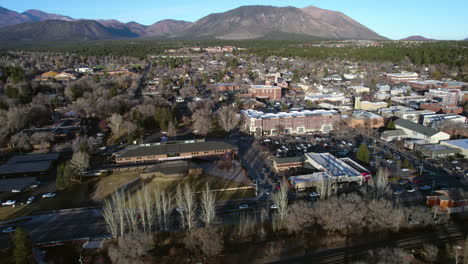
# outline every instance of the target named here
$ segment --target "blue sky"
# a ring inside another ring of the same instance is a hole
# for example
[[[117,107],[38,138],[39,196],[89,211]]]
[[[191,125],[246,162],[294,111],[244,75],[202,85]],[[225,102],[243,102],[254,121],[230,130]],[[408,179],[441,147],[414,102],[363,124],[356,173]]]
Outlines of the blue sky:
[[[398,39],[412,35],[422,35],[429,38],[442,39],[463,39],[468,38],[468,0],[462,0],[373,0],[320,0],[314,1],[294,0],[230,0],[226,1],[212,0],[133,0],[129,1],[111,0],[85,0],[75,1],[39,0],[0,0],[0,6],[19,12],[29,9],[37,9],[47,12],[70,16],[74,18],[97,19],[116,19],[124,22],[135,21],[142,24],[148,25],[163,19],[176,19],[194,21],[210,13],[223,12],[244,5],[266,5],[302,7],[313,5],[318,7],[342,12],[380,34],[392,39]]]

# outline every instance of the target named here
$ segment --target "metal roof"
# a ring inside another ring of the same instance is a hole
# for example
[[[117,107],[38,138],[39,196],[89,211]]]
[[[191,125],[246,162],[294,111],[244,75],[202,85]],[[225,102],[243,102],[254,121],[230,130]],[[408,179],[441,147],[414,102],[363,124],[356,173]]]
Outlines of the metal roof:
[[[424,135],[430,137],[440,132],[432,128],[423,126],[419,124],[405,119],[400,118],[395,121],[395,125],[398,126],[411,130]]]
[[[198,152],[220,150],[232,150],[238,148],[226,142],[222,141],[207,141],[205,142],[195,142],[191,143],[179,142],[169,142],[165,144],[156,145],[154,144],[148,144],[136,145],[132,146],[122,153],[118,158],[137,157],[169,154],[184,153]]]
[[[451,145],[464,149],[468,149],[468,139],[458,139],[460,140],[455,140],[441,141],[447,144]]]
[[[11,157],[7,163],[0,166],[0,175],[11,174],[34,173],[44,172],[48,170],[51,166],[54,161],[58,160],[60,153],[51,153],[49,154],[34,154],[14,156],[12,158]]]

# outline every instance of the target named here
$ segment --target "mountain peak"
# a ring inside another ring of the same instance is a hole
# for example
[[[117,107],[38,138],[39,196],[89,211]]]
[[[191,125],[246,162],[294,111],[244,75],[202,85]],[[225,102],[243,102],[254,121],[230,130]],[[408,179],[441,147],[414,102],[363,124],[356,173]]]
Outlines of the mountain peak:
[[[58,14],[53,14],[44,12],[40,10],[33,9],[29,9],[21,14],[28,16],[32,21],[36,22],[48,20],[58,20],[69,21],[73,21],[76,20],[72,18],[67,16],[63,16]]]

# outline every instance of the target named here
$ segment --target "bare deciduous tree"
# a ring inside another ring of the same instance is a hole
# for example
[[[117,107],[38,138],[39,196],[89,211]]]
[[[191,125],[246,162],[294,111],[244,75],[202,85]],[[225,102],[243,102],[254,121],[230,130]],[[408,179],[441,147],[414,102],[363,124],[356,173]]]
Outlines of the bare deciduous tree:
[[[148,252],[154,248],[154,242],[152,237],[148,235],[144,234],[135,234],[135,235],[120,237],[117,241],[117,245],[113,245],[109,246],[108,251],[109,258],[111,259],[112,263],[121,264],[141,264],[145,263],[144,258],[148,253]]]
[[[210,132],[211,128],[211,124],[210,111],[208,108],[205,107],[200,109],[196,110],[192,116],[193,123],[193,127],[197,134],[202,135],[206,135]]]
[[[209,257],[218,255],[222,252],[224,245],[223,235],[220,229],[215,227],[204,227],[206,228],[201,228],[189,230],[184,240],[184,243],[189,250],[197,254],[201,254]]]
[[[369,192],[372,196],[375,199],[383,197],[390,193],[390,187],[388,181],[388,172],[387,170],[383,168],[379,168],[376,175],[369,180],[368,184],[370,188]]]
[[[240,121],[237,115],[235,108],[231,106],[221,108],[218,112],[218,115],[220,123],[220,124],[225,131],[228,132],[232,131],[239,123]]]
[[[201,201],[201,218],[205,225],[206,226],[207,226],[211,225],[214,220],[216,216],[215,207],[215,203],[216,201],[215,196],[208,186],[208,184],[206,184],[205,188],[203,191]]]
[[[182,188],[180,184],[176,187],[176,191],[175,195],[176,199],[177,211],[179,213],[181,222],[183,228],[185,228],[186,218],[186,211],[185,204],[184,193],[182,192]]]
[[[111,128],[112,132],[114,135],[114,136],[118,138],[121,134],[122,133],[123,125],[124,121],[122,116],[118,114],[112,114],[112,116],[108,119],[110,128]]]
[[[287,183],[284,181],[280,183],[280,188],[277,192],[273,194],[272,199],[275,204],[277,207],[277,211],[279,218],[280,222],[285,223],[288,216],[288,187]]]
[[[186,217],[187,225],[189,229],[192,229],[195,223],[196,206],[195,199],[195,195],[192,191],[189,184],[187,182],[184,187],[184,206],[186,210]]]
[[[77,151],[79,152],[74,152],[71,160],[70,161],[70,165],[81,175],[89,168],[90,162],[90,155],[83,151]]]
[[[110,198],[104,202],[103,214],[108,230],[112,235],[114,237],[123,236],[126,230],[127,226],[125,198],[123,193],[115,192]]]
[[[163,224],[164,230],[166,230],[167,231],[169,227],[169,218],[171,211],[172,213],[173,207],[174,207],[172,198],[169,193],[163,192],[161,194],[161,204],[162,212]]]

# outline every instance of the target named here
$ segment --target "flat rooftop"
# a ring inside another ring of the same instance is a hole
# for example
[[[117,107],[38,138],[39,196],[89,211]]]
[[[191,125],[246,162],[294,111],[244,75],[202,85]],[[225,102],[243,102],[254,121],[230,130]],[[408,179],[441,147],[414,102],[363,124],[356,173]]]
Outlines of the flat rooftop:
[[[294,117],[313,116],[318,116],[337,115],[339,111],[331,110],[312,110],[292,111],[288,112],[270,113],[263,113],[265,112],[250,109],[248,110],[243,110],[240,112],[249,118],[263,119],[280,118],[290,118]]]
[[[233,150],[238,148],[226,142],[222,141],[210,141],[190,140],[185,141],[181,141],[158,143],[147,144],[133,145],[129,147],[120,154],[117,158],[125,158],[158,155],[185,153],[198,152],[220,150]]]
[[[8,162],[0,166],[0,175],[16,174],[35,173],[45,172],[45,171],[49,170],[53,162],[55,162],[60,157],[60,153],[51,153],[49,154],[34,154],[22,155],[14,156],[8,160]]]
[[[361,173],[349,165],[345,162],[339,159],[333,155],[329,153],[307,153],[305,154],[308,159],[314,161],[310,164],[314,165],[315,163],[324,168],[331,176],[335,177],[339,177],[346,176],[351,177],[362,176]]]

